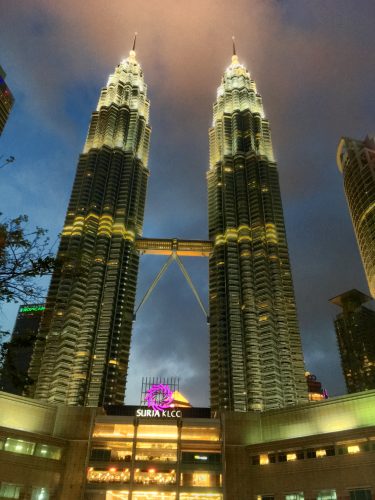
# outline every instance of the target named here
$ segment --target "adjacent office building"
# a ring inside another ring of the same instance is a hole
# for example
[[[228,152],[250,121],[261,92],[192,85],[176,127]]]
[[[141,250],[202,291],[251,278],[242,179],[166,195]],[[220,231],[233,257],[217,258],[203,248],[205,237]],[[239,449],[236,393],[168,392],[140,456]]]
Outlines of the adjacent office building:
[[[210,349],[211,406],[213,410],[224,409],[236,411],[267,410],[307,401],[307,389],[304,374],[304,365],[296,309],[277,168],[272,148],[270,129],[256,85],[246,68],[240,63],[234,49],[231,63],[224,73],[213,109],[213,124],[209,132],[210,152],[210,167],[208,172],[209,236],[213,244],[213,252],[209,260]]]
[[[375,311],[363,305],[372,299],[358,290],[354,289],[337,296],[329,301],[343,309],[336,317],[335,322],[335,327],[340,353],[342,367],[348,392],[352,393],[371,389],[375,389]]]
[[[14,102],[14,98],[10,90],[5,81],[6,73],[0,65],[0,136],[2,133],[4,128],[11,110],[13,106]]]
[[[96,406],[106,404],[122,404],[124,397],[131,335],[139,256],[135,248],[135,239],[142,231],[147,182],[149,172],[147,167],[150,137],[149,114],[149,102],[142,69],[132,49],[128,58],[119,64],[101,92],[97,108],[93,113],[86,142],[79,160],[57,257],[57,266],[53,274],[46,305],[46,309],[34,351],[29,374],[36,382],[31,390],[35,398],[60,404]]]
[[[44,304],[26,304],[20,306],[10,341],[8,347],[1,374],[0,383],[1,390],[15,394],[23,395],[27,382],[27,377],[34,345],[45,307]]]
[[[345,193],[363,263],[371,295],[375,298],[375,142],[374,138],[366,137],[363,141],[355,140],[344,136],[340,141],[337,152],[337,163],[340,171],[343,175]]]

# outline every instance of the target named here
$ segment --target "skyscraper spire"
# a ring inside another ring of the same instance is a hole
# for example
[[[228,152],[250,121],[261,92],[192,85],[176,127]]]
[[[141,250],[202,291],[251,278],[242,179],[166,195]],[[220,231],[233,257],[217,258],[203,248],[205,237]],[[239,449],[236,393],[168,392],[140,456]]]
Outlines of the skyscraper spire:
[[[132,49],[135,53],[136,44],[136,41],[138,33],[136,32],[135,31],[133,45]]]
[[[235,41],[235,37],[233,35],[232,38],[232,65],[237,64],[238,64],[238,57],[236,51]]]
[[[236,55],[235,39],[235,36],[232,36],[233,53],[232,55]]]

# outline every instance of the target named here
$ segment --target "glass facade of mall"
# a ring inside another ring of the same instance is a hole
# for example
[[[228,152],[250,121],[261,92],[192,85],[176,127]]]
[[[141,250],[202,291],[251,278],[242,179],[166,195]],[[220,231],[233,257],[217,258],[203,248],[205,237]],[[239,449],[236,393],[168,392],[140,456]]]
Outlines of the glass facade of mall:
[[[97,417],[92,437],[89,466],[87,473],[86,500],[144,500],[153,498],[167,500],[222,500],[222,440],[219,420],[190,418],[172,419],[121,417],[106,417]]]

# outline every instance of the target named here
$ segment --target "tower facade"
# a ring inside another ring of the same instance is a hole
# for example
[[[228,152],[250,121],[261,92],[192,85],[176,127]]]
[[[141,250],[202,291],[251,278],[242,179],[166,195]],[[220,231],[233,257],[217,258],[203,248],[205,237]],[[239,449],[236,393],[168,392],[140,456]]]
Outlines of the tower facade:
[[[150,136],[149,115],[149,100],[142,70],[132,49],[128,58],[119,64],[101,92],[97,107],[93,114],[83,152],[80,156],[57,257],[57,264],[52,277],[44,316],[34,352],[29,375],[35,382],[31,390],[35,398],[61,404],[95,406],[105,404],[122,404],[124,399],[139,259],[134,239],[142,233],[147,181],[149,172],[147,168]]]
[[[375,389],[375,311],[363,305],[372,299],[355,288],[342,294],[330,300],[330,302],[341,307],[342,311],[337,315],[334,323],[338,342],[343,372],[348,392],[351,393],[367,390]]]
[[[265,116],[261,97],[252,78],[234,53],[230,65],[225,72],[217,92],[217,99],[213,107],[213,125],[209,132],[210,154],[210,165],[208,173],[209,236],[213,244],[213,252],[209,260],[210,348],[211,409],[225,409],[237,411],[262,410],[287,406],[307,401],[307,391],[304,373],[304,367],[284,222],[277,168],[272,149],[269,123]]]
[[[12,94],[5,81],[6,73],[0,65],[0,136],[2,133],[9,116],[11,109],[14,104],[14,98]]]
[[[366,275],[371,295],[375,298],[375,139],[366,137],[364,141],[360,141],[345,137],[340,140],[337,152],[337,162],[339,169],[343,176],[345,193]]]

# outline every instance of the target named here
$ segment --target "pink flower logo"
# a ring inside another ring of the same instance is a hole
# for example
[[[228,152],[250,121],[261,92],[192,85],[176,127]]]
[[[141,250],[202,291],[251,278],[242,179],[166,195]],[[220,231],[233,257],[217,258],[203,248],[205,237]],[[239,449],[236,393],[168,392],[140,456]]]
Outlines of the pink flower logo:
[[[168,385],[160,384],[153,384],[146,394],[145,399],[148,406],[149,407],[156,411],[161,411],[171,407],[173,400],[173,394],[171,390]]]

